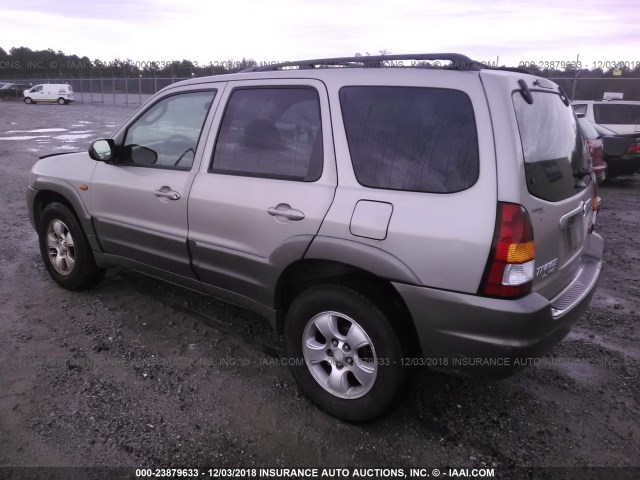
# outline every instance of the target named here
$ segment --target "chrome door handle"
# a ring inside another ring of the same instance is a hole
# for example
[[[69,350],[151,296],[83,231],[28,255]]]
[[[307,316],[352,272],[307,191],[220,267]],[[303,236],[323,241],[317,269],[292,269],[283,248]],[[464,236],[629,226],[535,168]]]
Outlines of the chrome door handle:
[[[168,189],[168,187],[164,187],[161,189],[157,190],[154,192],[155,196],[162,198],[166,198],[170,200],[178,200],[182,197],[181,196],[178,192],[171,190]]]
[[[582,217],[586,216],[588,212],[588,202],[581,201],[579,206],[573,210],[564,215],[560,219],[560,229],[563,230],[570,227],[573,223],[575,221],[575,217],[579,215]]]
[[[289,220],[295,221],[299,221],[304,219],[305,217],[304,213],[296,209],[292,209],[289,205],[285,204],[280,204],[276,207],[271,207],[266,211],[271,215],[277,217],[283,217]]]

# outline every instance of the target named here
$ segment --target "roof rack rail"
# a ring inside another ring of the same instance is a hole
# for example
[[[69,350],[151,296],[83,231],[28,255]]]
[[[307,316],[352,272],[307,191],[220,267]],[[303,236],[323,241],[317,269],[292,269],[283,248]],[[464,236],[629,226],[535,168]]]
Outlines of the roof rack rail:
[[[442,66],[442,68],[461,70],[479,70],[483,68],[481,63],[475,61],[464,55],[455,53],[430,53],[428,54],[407,54],[345,57],[316,59],[281,63],[270,65],[264,65],[251,68],[241,71],[244,72],[256,72],[275,71],[289,67],[296,67],[299,69],[312,69],[317,68],[340,67],[380,68],[385,66],[383,62],[390,62],[408,60],[414,60],[427,62],[437,62],[432,67],[440,67],[437,61],[444,60],[452,63]]]
[[[528,70],[524,68],[519,67],[515,67],[497,66],[483,65],[482,68],[484,69],[491,70],[506,71],[510,72],[528,74],[533,74]]]

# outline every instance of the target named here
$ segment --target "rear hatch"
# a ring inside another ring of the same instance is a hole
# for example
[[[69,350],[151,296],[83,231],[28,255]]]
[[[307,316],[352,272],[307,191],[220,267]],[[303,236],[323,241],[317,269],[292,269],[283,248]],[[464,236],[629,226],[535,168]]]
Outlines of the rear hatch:
[[[521,141],[526,187],[522,193],[521,202],[531,217],[535,246],[535,268],[532,289],[549,299],[555,297],[567,287],[580,272],[583,265],[583,251],[592,220],[592,209],[595,190],[587,145],[572,109],[563,95],[559,93],[557,87],[549,82],[538,79],[525,82],[530,88],[522,88],[511,94]]]

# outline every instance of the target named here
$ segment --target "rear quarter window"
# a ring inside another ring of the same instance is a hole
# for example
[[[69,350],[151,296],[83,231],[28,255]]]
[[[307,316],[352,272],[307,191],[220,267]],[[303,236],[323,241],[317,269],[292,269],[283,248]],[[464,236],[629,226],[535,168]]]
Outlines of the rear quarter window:
[[[559,95],[549,92],[532,92],[533,104],[527,104],[518,91],[513,93],[513,101],[523,152],[527,185],[529,192],[536,197],[552,202],[564,200],[578,194],[591,181],[588,175],[578,178],[574,174],[581,170],[588,169],[589,159],[584,139],[572,109],[564,104]]]
[[[586,114],[587,112],[587,105],[585,104],[575,104],[574,103],[573,108],[576,114]]]
[[[359,183],[368,187],[386,189],[438,193],[451,193],[469,188],[477,181],[479,172],[479,158],[477,133],[472,103],[467,94],[458,90],[435,88],[403,87],[351,86],[340,89],[340,101],[349,149],[355,174]]]

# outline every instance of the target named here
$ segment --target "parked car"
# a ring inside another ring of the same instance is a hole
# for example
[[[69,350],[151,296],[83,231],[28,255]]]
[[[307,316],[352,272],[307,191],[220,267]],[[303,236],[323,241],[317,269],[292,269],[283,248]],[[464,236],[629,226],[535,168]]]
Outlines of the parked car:
[[[286,359],[301,389],[320,407],[339,418],[355,422],[375,417],[391,405],[413,366],[504,375],[518,369],[562,340],[588,305],[601,270],[603,239],[593,231],[597,198],[585,143],[565,92],[551,81],[521,72],[487,68],[457,53],[310,60],[256,68],[242,73],[192,79],[166,87],[145,104],[110,138],[94,141],[87,152],[42,157],[33,167],[27,196],[29,216],[39,236],[41,256],[52,279],[72,291],[96,284],[108,266],[122,265],[225,300],[263,315],[284,338]],[[408,60],[452,62],[449,68],[385,68],[383,61]]]
[[[40,84],[24,91],[24,102],[28,104],[44,102],[52,103],[56,102],[61,105],[68,104],[74,100],[74,95],[72,87],[67,84]]]
[[[11,98],[16,98],[20,99],[23,98],[23,90],[29,88],[29,85],[24,84],[6,83],[0,86],[0,98],[6,99]]]
[[[603,140],[603,157],[608,165],[607,174],[610,177],[626,175],[632,175],[640,170],[640,133],[634,134],[619,135],[603,126],[592,124]]]
[[[595,128],[593,124],[586,119],[584,114],[578,114],[577,116],[579,125],[583,136],[587,142],[592,168],[597,180],[598,185],[604,182],[607,176],[607,164],[604,160],[603,153],[603,142],[602,137]]]
[[[612,131],[616,134],[633,134],[640,133],[640,101],[609,100],[595,101],[585,101],[579,100],[572,103],[574,110],[578,113],[584,114],[589,121],[604,127]]]

